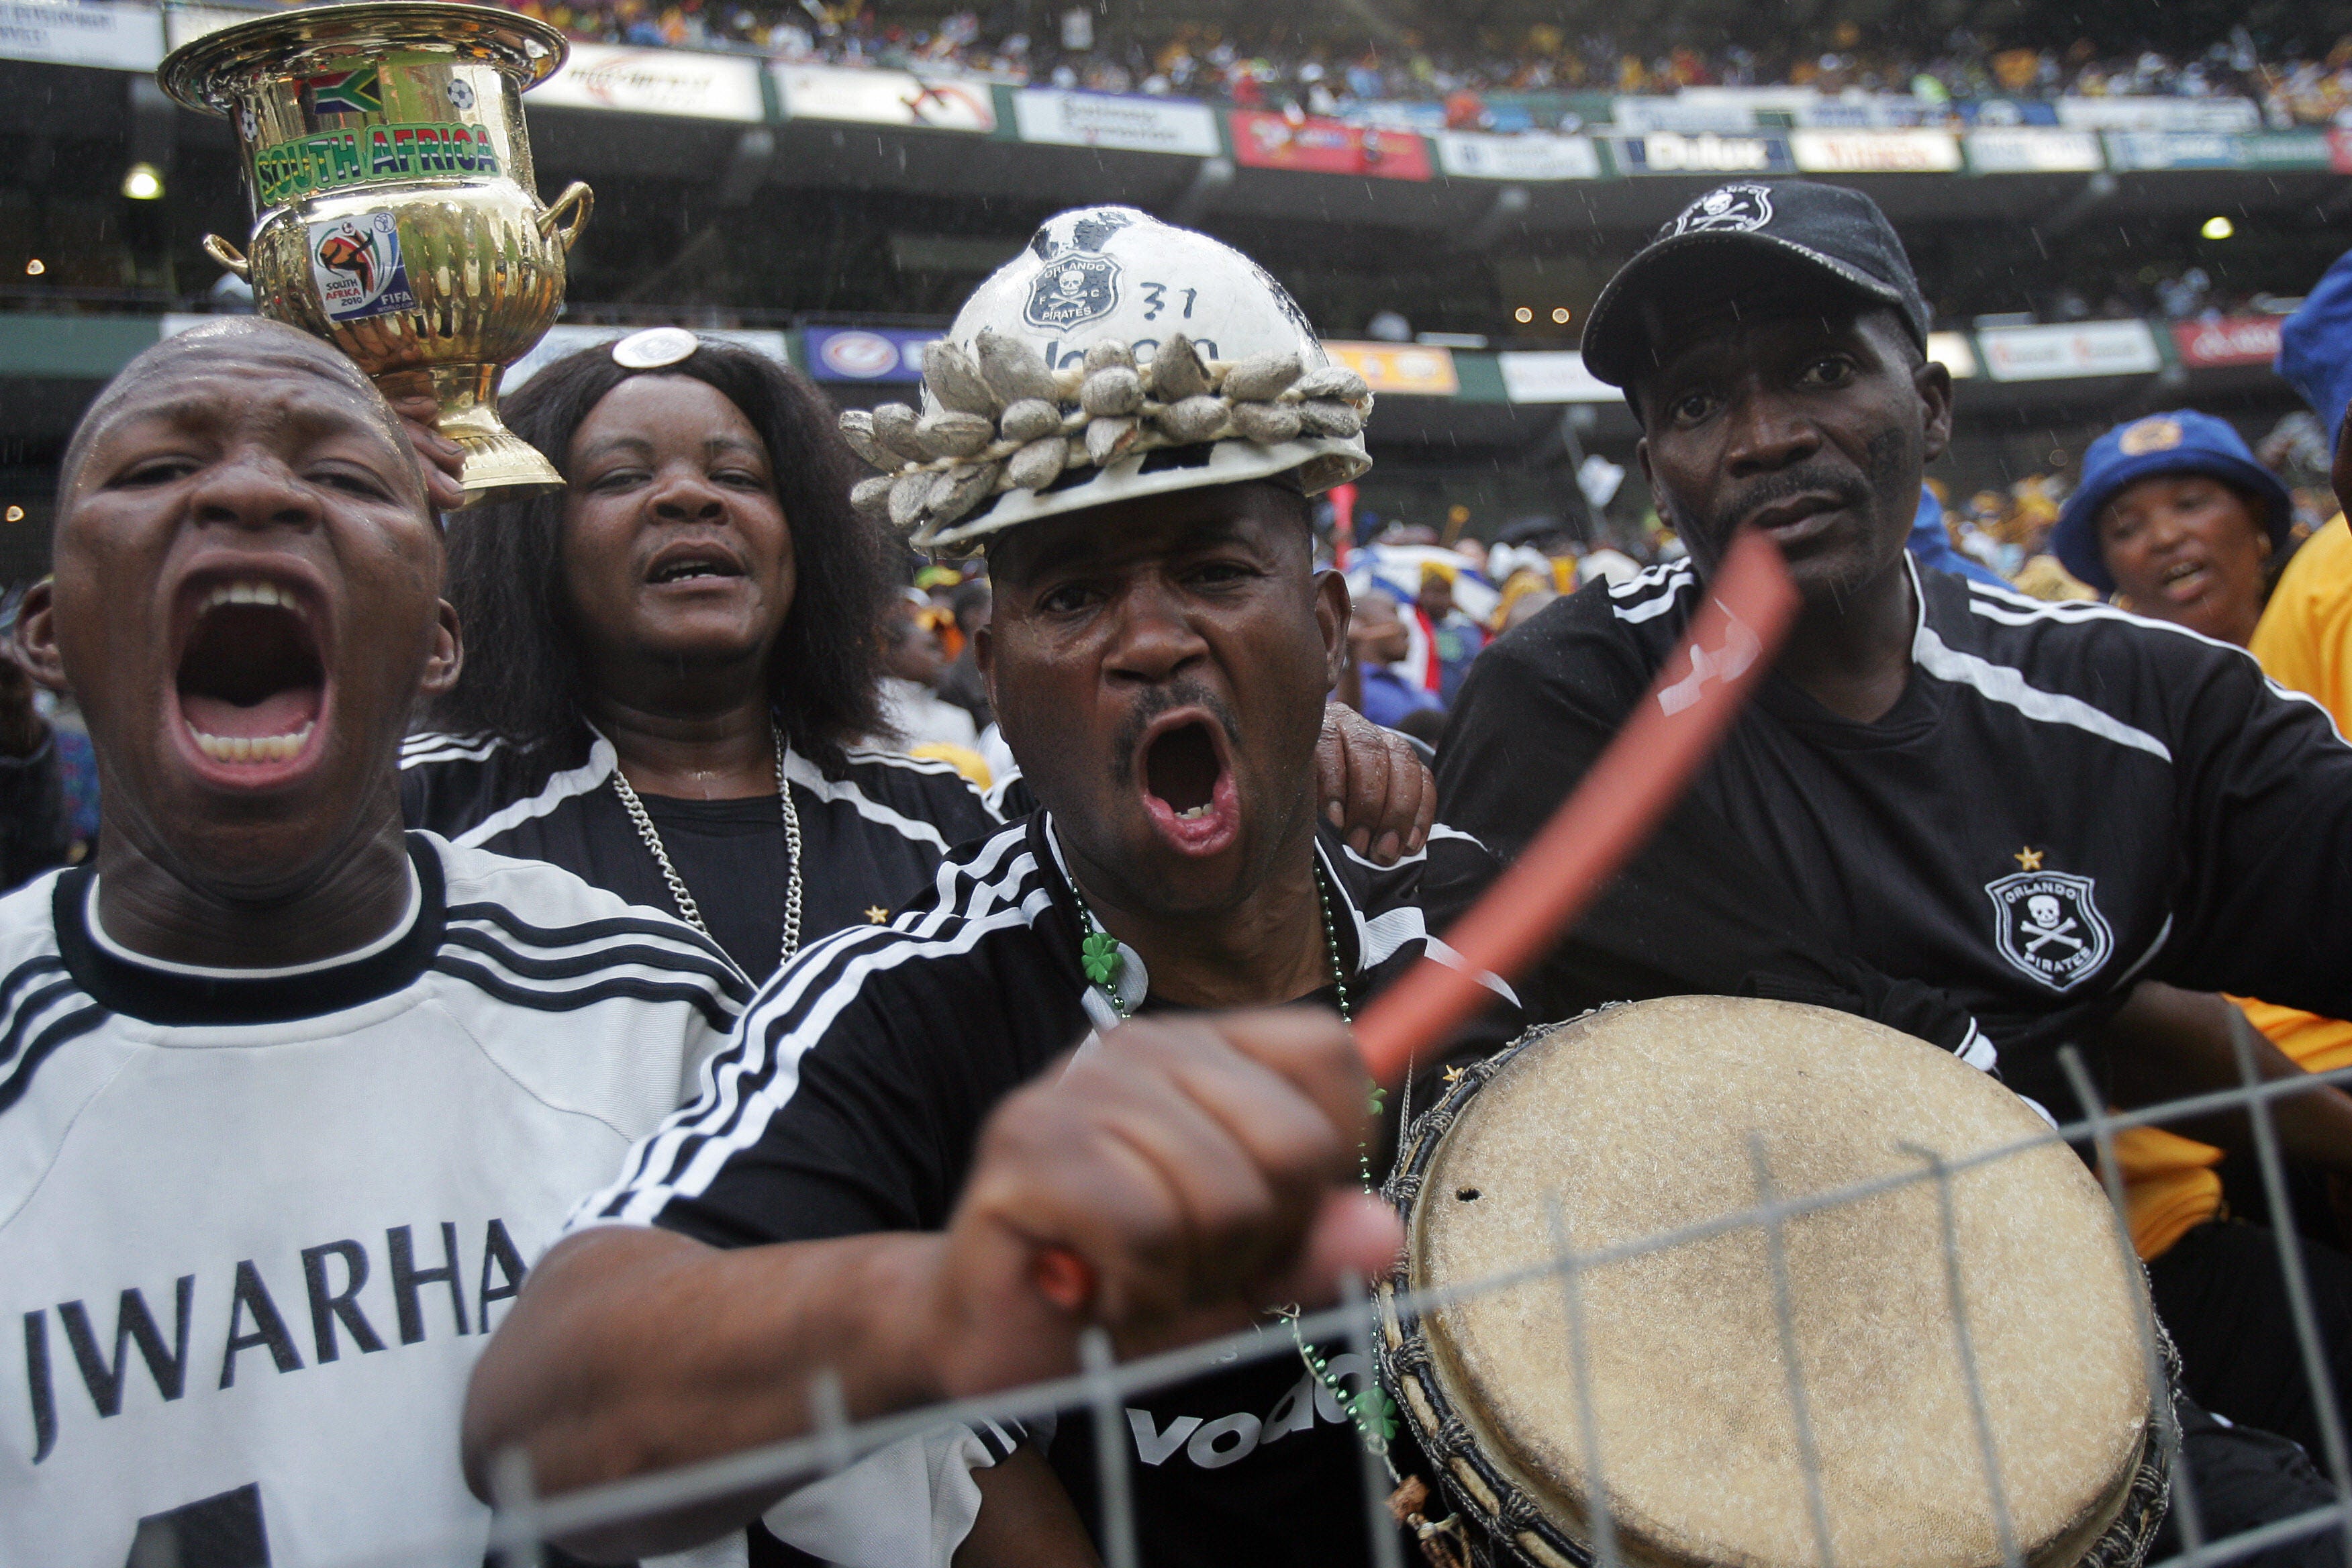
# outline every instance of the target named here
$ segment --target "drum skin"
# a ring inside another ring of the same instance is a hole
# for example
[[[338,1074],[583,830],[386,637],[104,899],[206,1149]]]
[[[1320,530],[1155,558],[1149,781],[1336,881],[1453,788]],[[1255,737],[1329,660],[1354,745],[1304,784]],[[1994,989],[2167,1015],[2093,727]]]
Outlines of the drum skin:
[[[1477,1070],[1409,1132],[1391,1193],[1407,1211],[1409,1287],[1460,1285],[1549,1261],[1561,1226],[1579,1253],[1614,1247],[1750,1208],[1759,1194],[1751,1148],[1759,1146],[1784,1200],[1923,1169],[1922,1148],[1950,1161],[2047,1136],[2048,1124],[1997,1081],[1925,1043],[1842,1012],[1768,1001],[1685,996],[1612,1007],[1531,1036]],[[2095,1181],[2066,1146],[2053,1142],[1956,1173],[1952,1186],[1968,1328],[2020,1555],[2030,1565],[2137,1558],[2101,1539],[2126,1510],[2140,1550],[2163,1504],[2139,1327],[2145,1287]],[[1580,1273],[1598,1445],[1622,1553],[1631,1563],[1809,1568],[1820,1560],[1777,1317],[1765,1230],[1751,1224]],[[1790,1217],[1784,1230],[1793,1326],[1839,1568],[1991,1568],[2002,1559],[1952,1313],[1937,1187],[1930,1179]],[[1409,1418],[1458,1497],[1536,1561],[1586,1558],[1585,1472],[1562,1280],[1551,1273],[1384,1324],[1389,1363]]]

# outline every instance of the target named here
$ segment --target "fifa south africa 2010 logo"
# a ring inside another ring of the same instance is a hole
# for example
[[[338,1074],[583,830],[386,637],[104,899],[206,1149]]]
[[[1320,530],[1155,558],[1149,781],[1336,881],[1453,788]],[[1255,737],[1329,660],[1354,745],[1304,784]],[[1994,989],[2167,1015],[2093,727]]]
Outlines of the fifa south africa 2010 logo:
[[[416,309],[416,300],[408,280],[394,215],[379,210],[310,225],[310,264],[320,300],[331,321],[341,323]]]

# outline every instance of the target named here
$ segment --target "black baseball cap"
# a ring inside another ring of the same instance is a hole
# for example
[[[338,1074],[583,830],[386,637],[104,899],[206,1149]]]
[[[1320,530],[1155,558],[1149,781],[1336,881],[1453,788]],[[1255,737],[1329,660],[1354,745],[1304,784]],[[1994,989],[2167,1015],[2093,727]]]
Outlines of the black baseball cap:
[[[1716,188],[1689,205],[1610,279],[1588,317],[1581,345],[1585,365],[1600,381],[1622,388],[1654,363],[1651,341],[1658,322],[1753,283],[1758,268],[1740,265],[1752,260],[1782,271],[1813,274],[1898,311],[1924,353],[1930,315],[1903,246],[1885,215],[1868,196],[1851,189],[1803,181],[1730,183]]]

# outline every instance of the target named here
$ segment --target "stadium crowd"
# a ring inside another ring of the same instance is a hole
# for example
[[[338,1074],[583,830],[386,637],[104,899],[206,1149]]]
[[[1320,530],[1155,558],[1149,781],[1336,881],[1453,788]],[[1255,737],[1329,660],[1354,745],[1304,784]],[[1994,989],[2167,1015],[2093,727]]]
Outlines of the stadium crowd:
[[[864,1417],[1070,1372],[1096,1323],[1131,1354],[1243,1328],[1391,1268],[1404,1234],[1371,1184],[1402,1145],[1346,1026],[1428,955],[1487,1009],[1408,1061],[1401,1100],[1448,1091],[1523,1030],[1626,1000],[1696,995],[1832,1007],[1927,1042],[2043,1110],[2068,1106],[2076,1046],[2114,1103],[2137,1106],[2352,1061],[2352,552],[2336,499],[2352,491],[2352,256],[2318,281],[2286,329],[2281,366],[2318,417],[2261,444],[2196,409],[2146,413],[2092,442],[2071,488],[2039,479],[1952,505],[1926,478],[1951,437],[1952,381],[1927,354],[1929,311],[1892,225],[1858,192],[1791,180],[1710,192],[1616,273],[1586,321],[1585,363],[1633,407],[1654,517],[1614,543],[1554,519],[1353,520],[1373,400],[1248,257],[1126,207],[1057,215],[926,353],[926,403],[841,416],[800,372],[675,326],[582,349],[541,370],[504,407],[566,488],[462,508],[462,452],[319,339],[252,317],[213,321],[146,351],[91,404],[61,464],[52,575],[12,599],[0,679],[0,1267],[23,1332],[0,1366],[16,1447],[0,1454],[0,1558],[37,1563],[261,1562],[478,1561],[510,1455],[558,1494],[793,1438],[828,1399]],[[923,1430],[797,1491],[771,1484],[583,1531],[565,1544],[605,1562],[1087,1564],[1099,1547],[1098,1445],[1135,1443],[1132,1510],[1149,1564],[1370,1562],[1363,1456],[1420,1463],[1345,1346],[1298,1341],[1093,1415]],[[2284,1214],[2248,1164],[2263,1136],[2228,1113],[2122,1147],[2132,1236],[2179,1359],[2180,1445],[2207,1538],[2294,1520],[2336,1499],[2312,1465],[2352,1386],[2352,1254],[2328,1185],[2352,1176],[2352,1096],[2315,1085],[2275,1100],[2274,1131],[2309,1202]],[[1759,533],[1785,563],[1789,638],[1715,757],[1587,914],[1507,984],[1443,941],[1631,721],[1754,666],[1760,645],[1675,651]],[[1219,359],[1111,290],[1088,303],[1058,373],[1025,335],[1097,265],[1144,259],[1198,295]],[[2249,1563],[2341,1567],[2338,1533],[2281,1529]],[[2160,1484],[2115,1562],[2168,1551]],[[1426,1543],[1445,1501],[1400,1484],[1397,1517]],[[2294,1348],[2298,1313],[2326,1339],[2316,1386]]]
[[[2336,124],[2352,110],[2352,39],[2265,51],[2241,27],[2201,51],[2179,56],[2150,48],[2112,55],[2084,39],[2063,48],[2012,46],[1981,34],[1956,30],[1937,50],[1914,55],[1863,47],[1861,29],[1849,22],[1765,51],[1733,46],[1706,51],[1538,24],[1507,47],[1458,45],[1414,38],[1381,43],[1339,32],[1302,37],[1297,26],[1278,22],[1254,35],[1190,23],[1118,37],[1088,8],[1074,9],[1050,31],[986,26],[979,11],[957,11],[928,26],[886,19],[862,5],[759,8],[729,0],[516,0],[516,7],[588,42],[758,52],[782,60],[966,74],[1012,84],[1176,97],[1224,105],[1379,120],[1381,106],[1420,105],[1433,113],[1408,120],[1418,128],[1579,130],[1594,106],[1541,102],[1542,94],[1670,95],[1688,87],[1789,87],[1902,99],[1909,124],[1961,123],[1979,104],[2075,98],[2168,97],[2251,100],[2272,127]],[[1499,117],[1486,98],[1509,94],[1517,107]]]
[[[1651,506],[1622,507],[1591,537],[1545,513],[1502,521],[1489,545],[1469,508],[1458,507],[1437,525],[1363,513],[1360,538],[1343,545],[1333,535],[1330,508],[1318,509],[1320,559],[1328,565],[1343,555],[1354,605],[1348,670],[1339,698],[1373,721],[1434,746],[1449,704],[1479,651],[1557,598],[1597,579],[1623,583],[1643,569],[1684,559],[1684,546]],[[951,766],[983,790],[1017,769],[995,725],[972,635],[988,622],[992,594],[982,563],[930,563],[910,556],[880,615],[883,710],[874,743]],[[2077,480],[2062,472],[2039,472],[1955,500],[1940,478],[1925,481],[1914,548],[1938,566],[1960,561],[2021,593],[2047,601],[2107,598],[2127,609],[2144,610],[2127,593],[2094,589],[2053,552],[2053,535]],[[55,734],[63,814],[54,819],[65,858],[79,861],[97,837],[100,785],[85,727],[69,694],[35,689],[12,665],[0,664],[12,732]],[[2289,510],[2279,550],[2242,590],[2266,598],[2295,555],[2338,511],[2327,478],[2331,444],[2312,414],[2284,417],[2250,452],[2283,489]],[[25,589],[20,584],[0,601],[0,627],[8,625]],[[19,881],[40,855],[8,862]],[[19,755],[34,748],[28,739],[1,751]]]

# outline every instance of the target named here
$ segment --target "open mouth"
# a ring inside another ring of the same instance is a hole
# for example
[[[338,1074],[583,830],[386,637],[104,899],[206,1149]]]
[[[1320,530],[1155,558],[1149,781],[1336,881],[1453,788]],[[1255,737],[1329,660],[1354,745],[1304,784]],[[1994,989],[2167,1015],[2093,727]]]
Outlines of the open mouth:
[[[2178,602],[2185,602],[2195,598],[2203,591],[2210,575],[2210,568],[2204,562],[2186,561],[2175,564],[2163,573],[2159,581],[2166,598]]]
[[[708,579],[740,579],[748,574],[732,553],[716,545],[675,546],[657,554],[647,570],[646,581],[655,586]]]
[[[215,584],[202,590],[176,673],[175,689],[182,722],[202,757],[238,772],[280,770],[304,753],[326,703],[326,675],[310,615],[292,589],[264,580],[247,578]]]
[[[1223,734],[1211,720],[1173,713],[1148,731],[1139,750],[1136,772],[1147,811],[1162,834],[1180,852],[1193,856],[1212,855],[1226,847],[1239,832],[1238,794],[1227,760]]]

